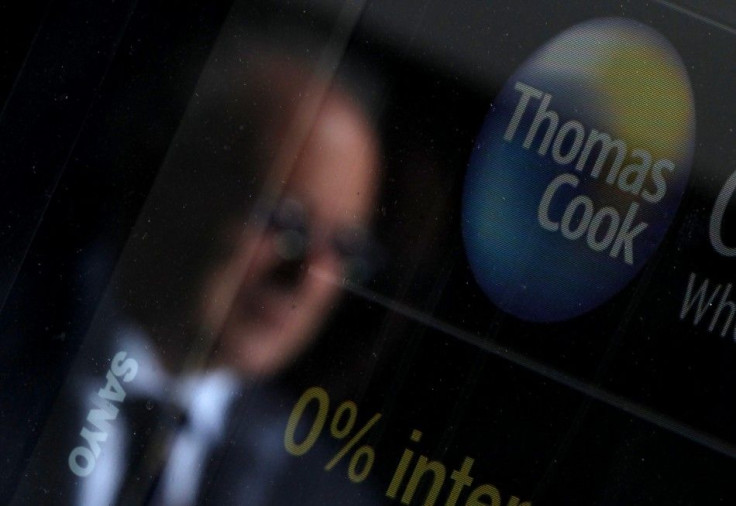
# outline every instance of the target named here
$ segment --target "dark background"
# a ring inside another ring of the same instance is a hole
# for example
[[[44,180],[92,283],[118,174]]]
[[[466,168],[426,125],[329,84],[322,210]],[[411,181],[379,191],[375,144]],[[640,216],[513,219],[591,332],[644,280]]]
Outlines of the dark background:
[[[230,1],[174,2],[101,1],[24,2],[22,10],[2,17],[6,35],[2,72],[3,109],[0,117],[2,180],[0,251],[0,333],[3,345],[0,419],[5,467],[0,484],[0,501],[7,501],[28,458],[53,401],[79,347],[101,294],[164,156],[212,44],[228,10]]]
[[[552,9],[544,2],[514,2],[510,8],[472,2],[455,3],[370,1],[352,38],[347,57],[369,62],[387,83],[380,101],[386,173],[377,230],[391,258],[366,288],[467,331],[671,415],[705,432],[736,441],[736,414],[732,406],[736,354],[733,344],[678,321],[679,305],[691,269],[704,276],[727,277],[734,267],[711,251],[705,231],[715,193],[733,169],[736,145],[730,124],[736,107],[726,95],[734,80],[732,34],[659,3],[615,2]],[[11,496],[81,341],[165,155],[232,2],[27,1],[19,14],[4,6],[2,60],[0,64],[0,193],[0,334],[2,342],[0,413],[5,471],[0,480],[0,502]],[[624,15],[641,19],[663,32],[683,55],[693,82],[698,116],[698,142],[691,186],[661,252],[626,290],[597,310],[569,322],[546,326],[525,324],[492,309],[466,267],[458,225],[462,177],[472,143],[494,95],[514,69],[538,46],[571,24],[599,15]],[[349,301],[330,333],[302,366],[316,378],[341,386],[346,395],[359,392],[367,406],[383,411],[398,404],[382,444],[385,453],[398,452],[417,420],[429,420],[423,451],[435,458],[459,463],[471,448],[496,458],[482,470],[512,490],[529,491],[530,497],[548,504],[662,504],[693,504],[692,499],[729,500],[733,461],[505,361],[398,316],[358,297]],[[247,8],[282,22],[328,32],[337,2],[258,2]],[[335,356],[369,356],[338,374],[321,367]],[[372,320],[359,344],[340,341],[352,321]],[[727,23],[732,11],[714,3],[690,6]],[[508,419],[493,406],[505,405]],[[390,475],[390,464],[376,472]],[[378,401],[389,391],[395,398]]]

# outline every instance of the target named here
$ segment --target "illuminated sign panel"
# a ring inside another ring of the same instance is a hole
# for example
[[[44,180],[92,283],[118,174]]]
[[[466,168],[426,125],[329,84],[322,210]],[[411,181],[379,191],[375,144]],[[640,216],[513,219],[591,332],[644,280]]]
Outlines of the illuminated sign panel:
[[[597,307],[623,288],[641,269],[662,240],[682,198],[690,173],[695,133],[695,112],[688,76],[677,53],[659,33],[637,22],[616,17],[592,20],[566,30],[532,55],[509,80],[494,102],[475,146],[464,185],[463,231],[468,257],[478,282],[494,303],[519,318],[536,321],[566,320]]]

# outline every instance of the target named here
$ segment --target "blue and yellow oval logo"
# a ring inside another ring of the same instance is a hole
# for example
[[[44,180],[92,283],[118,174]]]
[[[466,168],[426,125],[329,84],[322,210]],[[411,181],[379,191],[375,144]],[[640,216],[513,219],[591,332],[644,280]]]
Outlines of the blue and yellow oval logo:
[[[622,289],[641,269],[665,235],[685,191],[692,161],[695,131],[694,101],[687,73],[677,52],[661,34],[638,22],[621,18],[603,18],[585,22],[566,30],[533,54],[507,82],[488,113],[469,163],[463,195],[463,234],[470,265],[480,286],[497,306],[521,319],[544,322],[569,319],[597,307]]]

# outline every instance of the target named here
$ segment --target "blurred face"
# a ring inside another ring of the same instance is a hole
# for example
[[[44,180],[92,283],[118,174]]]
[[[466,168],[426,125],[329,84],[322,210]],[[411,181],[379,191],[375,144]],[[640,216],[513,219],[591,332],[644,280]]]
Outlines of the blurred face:
[[[350,250],[362,241],[375,196],[377,180],[377,157],[374,135],[360,111],[345,98],[332,91],[321,107],[282,189],[280,199],[267,223],[251,227],[244,232],[232,255],[213,272],[205,286],[203,306],[205,324],[217,334],[214,362],[237,369],[244,376],[269,376],[279,372],[299,355],[310,343],[337,301]]]

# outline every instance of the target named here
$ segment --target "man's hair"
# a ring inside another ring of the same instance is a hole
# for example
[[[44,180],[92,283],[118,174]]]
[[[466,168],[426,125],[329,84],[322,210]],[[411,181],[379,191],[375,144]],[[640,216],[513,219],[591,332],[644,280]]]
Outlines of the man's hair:
[[[266,182],[280,143],[299,104],[310,91],[304,83],[323,78],[314,74],[312,65],[281,50],[266,48],[257,43],[245,44],[241,42],[220,52],[207,68],[201,79],[131,238],[120,271],[115,298],[125,316],[143,325],[163,353],[175,354],[186,349],[188,342],[199,337],[200,304],[205,277],[216,264],[229,256],[237,239],[254,215],[252,207]],[[344,84],[328,81],[325,86],[344,88]]]

